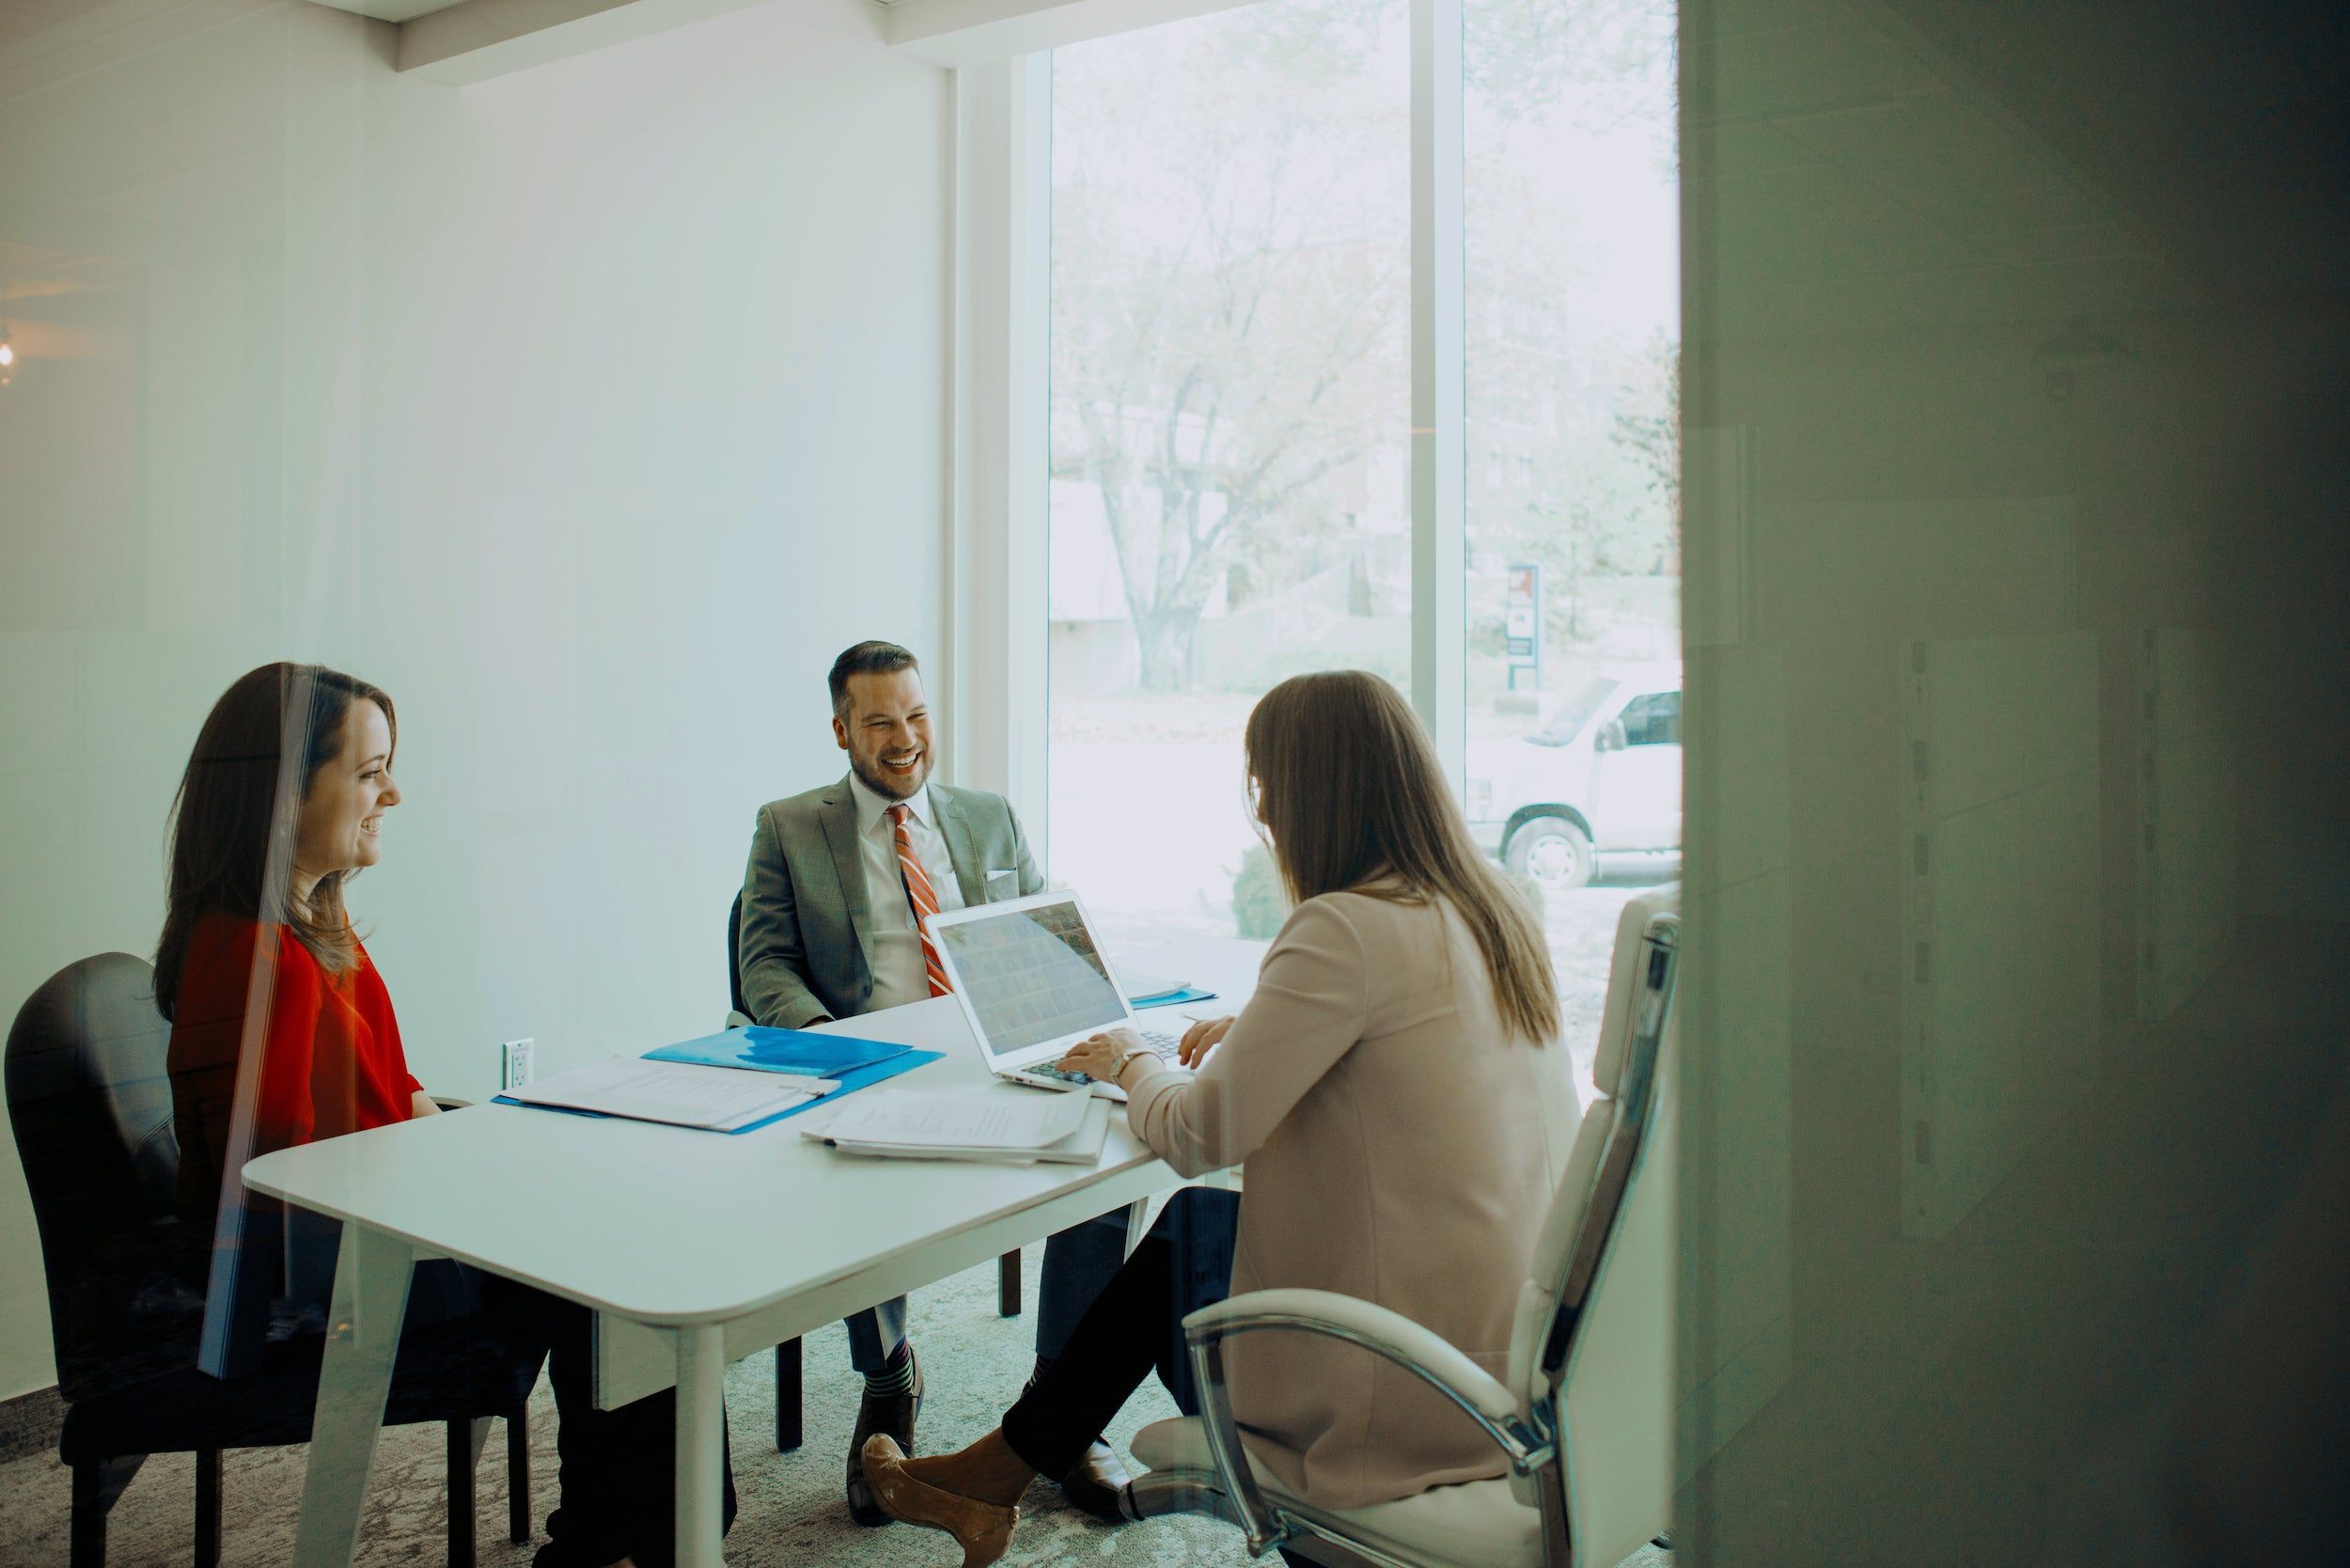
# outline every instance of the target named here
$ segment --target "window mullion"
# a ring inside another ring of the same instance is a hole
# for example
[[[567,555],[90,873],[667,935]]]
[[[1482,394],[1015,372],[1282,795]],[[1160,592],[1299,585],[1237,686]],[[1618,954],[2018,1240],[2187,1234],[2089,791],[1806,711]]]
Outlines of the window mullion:
[[[1465,729],[1465,355],[1464,153],[1462,0],[1412,0],[1412,696],[1457,791],[1463,787]]]

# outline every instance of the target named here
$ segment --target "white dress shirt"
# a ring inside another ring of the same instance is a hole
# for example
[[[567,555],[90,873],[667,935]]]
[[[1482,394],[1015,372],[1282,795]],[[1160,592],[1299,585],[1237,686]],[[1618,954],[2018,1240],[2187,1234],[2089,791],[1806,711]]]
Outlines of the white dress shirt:
[[[859,838],[871,913],[873,987],[869,1011],[926,999],[931,994],[920,938],[898,860],[894,825],[886,813],[890,803],[852,774],[850,781],[858,814]],[[946,841],[936,828],[927,784],[903,803],[909,808],[906,826],[911,845],[930,882],[941,913],[965,907]]]

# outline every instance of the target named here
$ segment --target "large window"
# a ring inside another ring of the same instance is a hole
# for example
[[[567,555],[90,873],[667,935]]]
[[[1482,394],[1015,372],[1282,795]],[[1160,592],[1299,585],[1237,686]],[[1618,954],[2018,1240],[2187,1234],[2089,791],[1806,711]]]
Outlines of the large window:
[[[1543,910],[1567,1007],[1568,1036],[1586,1068],[1599,1021],[1615,918],[1639,888],[1678,874],[1680,839],[1677,188],[1670,0],[1464,0],[1464,354],[1467,602],[1465,802],[1478,833]]]
[[[1409,41],[1406,0],[1275,0],[1058,52],[1052,68],[1049,757],[1053,872],[1084,894],[1115,942],[1136,943],[1190,934],[1268,934],[1281,915],[1273,879],[1244,812],[1241,729],[1256,695],[1299,670],[1361,666],[1408,682],[1411,631],[1409,463]]]
[[[1570,1000],[1569,1036],[1588,1059],[1616,914],[1638,887],[1677,873],[1679,839],[1678,290],[1670,0],[1435,0],[1436,25],[1460,27],[1458,50],[1414,43],[1414,0],[1260,0],[1260,4],[1058,51],[1050,69],[1049,778],[1052,864],[1124,946],[1189,934],[1269,934],[1282,909],[1244,811],[1240,729],[1256,696],[1289,673],[1351,665],[1386,673],[1436,718],[1480,839],[1542,908]],[[1414,626],[1444,613],[1413,558],[1448,516],[1457,521],[1460,635],[1415,691]],[[1458,106],[1457,136],[1431,130],[1440,220],[1413,210],[1415,47],[1457,77],[1431,94],[1438,115]],[[1415,455],[1412,395],[1432,353],[1461,370],[1465,409]],[[1413,268],[1414,221],[1460,259],[1453,299],[1435,296],[1447,269]],[[1416,460],[1453,488],[1415,505]],[[1414,361],[1415,289],[1434,344]]]

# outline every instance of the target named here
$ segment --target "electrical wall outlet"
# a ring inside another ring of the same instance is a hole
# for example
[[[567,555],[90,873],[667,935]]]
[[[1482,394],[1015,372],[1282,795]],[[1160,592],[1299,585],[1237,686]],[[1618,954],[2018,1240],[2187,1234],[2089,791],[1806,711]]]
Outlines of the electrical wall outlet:
[[[528,1085],[533,1080],[533,1058],[535,1041],[532,1037],[503,1042],[501,1048],[500,1090],[505,1091]]]

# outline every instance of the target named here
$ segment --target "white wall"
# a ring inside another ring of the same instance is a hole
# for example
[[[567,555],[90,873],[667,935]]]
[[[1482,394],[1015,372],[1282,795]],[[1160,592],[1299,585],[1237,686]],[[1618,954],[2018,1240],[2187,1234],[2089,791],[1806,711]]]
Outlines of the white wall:
[[[458,89],[396,75],[386,28],[300,4],[274,4],[114,57],[44,55],[39,38],[0,54],[0,274],[65,289],[17,308],[22,373],[0,398],[0,997],[9,1008],[57,965],[104,948],[150,953],[160,917],[163,819],[206,706],[237,673],[269,657],[320,658],[383,684],[400,704],[401,734],[385,860],[352,895],[399,1007],[412,1065],[436,1091],[485,1096],[501,1037],[535,1035],[542,1071],[715,1027],[726,1010],[722,921],[758,803],[836,776],[822,677],[839,646],[873,635],[930,649],[942,632],[948,92],[942,71],[757,9],[478,86]],[[52,1379],[35,1231],[15,1159],[0,1153],[0,1398]]]

